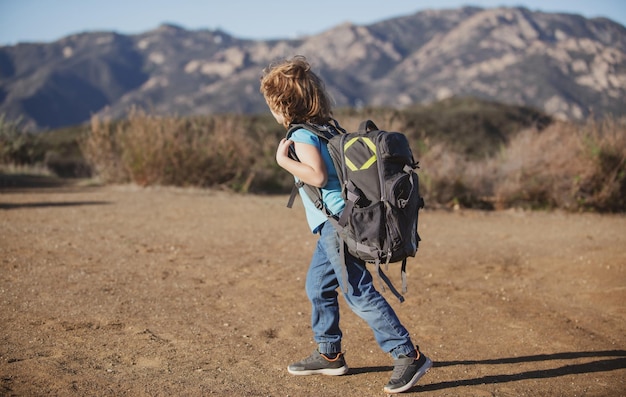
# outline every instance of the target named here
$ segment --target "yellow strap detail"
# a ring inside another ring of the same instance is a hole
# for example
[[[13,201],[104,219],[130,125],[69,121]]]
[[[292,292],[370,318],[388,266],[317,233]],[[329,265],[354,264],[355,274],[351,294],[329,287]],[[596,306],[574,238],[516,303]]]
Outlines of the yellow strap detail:
[[[344,145],[344,152],[358,140],[362,140],[369,148],[373,153],[373,155],[359,168],[346,156],[344,155],[346,166],[352,171],[365,170],[372,166],[377,160],[376,147],[374,143],[369,138],[365,137],[356,137],[347,141]]]

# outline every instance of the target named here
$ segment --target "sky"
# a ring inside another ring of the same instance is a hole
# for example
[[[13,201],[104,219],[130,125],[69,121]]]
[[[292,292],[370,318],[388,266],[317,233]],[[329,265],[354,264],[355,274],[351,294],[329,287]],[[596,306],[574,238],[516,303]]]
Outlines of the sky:
[[[23,42],[51,42],[71,34],[89,31],[113,31],[123,34],[135,34],[154,29],[163,23],[173,23],[189,30],[206,29],[214,30],[220,29],[238,38],[265,40],[275,38],[289,39],[318,33],[345,22],[364,25],[395,17],[409,15],[425,9],[441,9],[456,8],[468,5],[485,8],[522,6],[534,11],[571,13],[589,17],[607,17],[626,26],[626,0],[468,0],[464,1],[446,0],[415,1],[407,0],[230,0],[0,0],[0,46],[11,45]]]

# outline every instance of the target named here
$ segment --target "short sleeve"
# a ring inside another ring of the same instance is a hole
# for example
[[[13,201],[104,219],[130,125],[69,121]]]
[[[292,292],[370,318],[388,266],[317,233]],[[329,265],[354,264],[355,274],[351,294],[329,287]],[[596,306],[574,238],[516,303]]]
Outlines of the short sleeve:
[[[293,132],[289,139],[295,142],[309,144],[315,146],[319,146],[319,137],[309,131],[305,129],[301,128]]]

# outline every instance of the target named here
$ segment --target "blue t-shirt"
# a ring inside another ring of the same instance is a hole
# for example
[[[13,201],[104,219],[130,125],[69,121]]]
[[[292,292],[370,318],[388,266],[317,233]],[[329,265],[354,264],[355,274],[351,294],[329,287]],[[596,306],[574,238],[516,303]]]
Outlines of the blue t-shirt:
[[[341,187],[334,164],[331,158],[326,145],[317,135],[305,129],[298,129],[291,135],[290,140],[295,142],[313,145],[320,150],[327,172],[327,184],[321,189],[322,195],[322,199],[327,208],[334,214],[338,214],[343,210],[345,203],[341,195]],[[324,223],[328,218],[321,210],[317,209],[304,190],[301,187],[299,191],[304,206],[308,224],[312,232],[316,233],[320,225]]]

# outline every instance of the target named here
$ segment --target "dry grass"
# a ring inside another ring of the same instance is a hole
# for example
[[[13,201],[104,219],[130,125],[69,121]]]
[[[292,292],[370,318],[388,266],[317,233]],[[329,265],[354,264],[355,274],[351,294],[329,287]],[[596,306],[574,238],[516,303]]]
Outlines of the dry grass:
[[[404,131],[414,144],[414,152],[421,165],[421,185],[428,205],[459,206],[471,208],[496,209],[519,207],[538,209],[559,208],[576,211],[625,212],[626,205],[626,120],[609,119],[598,121],[590,120],[581,124],[554,122],[544,128],[526,127],[503,142],[498,150],[460,150],[452,143],[461,141],[463,137],[437,139],[437,132],[417,131],[420,125],[415,119],[394,110],[374,109],[367,112],[344,112],[339,117],[347,131],[356,131],[361,120],[369,118],[375,121],[381,129]],[[219,186],[242,192],[269,193],[286,193],[292,184],[292,178],[275,164],[275,148],[284,131],[269,118],[221,115],[201,118],[158,117],[134,111],[127,120],[115,123],[94,118],[91,125],[91,132],[82,143],[83,152],[96,174],[105,182],[123,183],[132,182],[140,185]],[[480,157],[468,155],[477,152],[491,153]]]
[[[435,203],[472,207],[500,209],[514,207],[524,207],[536,209],[559,208],[576,211],[593,210],[604,212],[623,212],[626,208],[626,126],[623,121],[605,120],[601,121],[588,121],[581,125],[560,122],[554,123],[544,130],[527,129],[517,134],[496,156],[470,161],[460,154],[447,150],[443,144],[436,144],[429,148],[421,160],[425,165],[423,172],[427,197]]]
[[[92,118],[91,132],[82,145],[85,156],[89,161],[96,173],[106,182],[122,183],[131,182],[141,185],[213,186],[220,185],[244,188],[249,182],[256,151],[246,130],[244,120],[234,116],[225,116],[196,119],[153,116],[137,111],[132,113],[126,121],[115,123]]]

